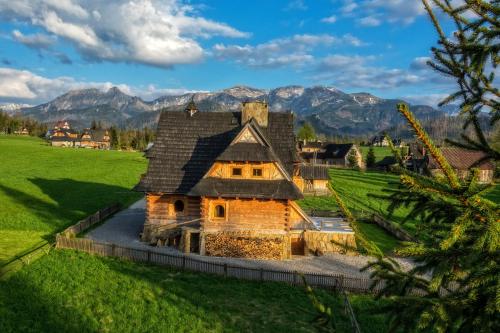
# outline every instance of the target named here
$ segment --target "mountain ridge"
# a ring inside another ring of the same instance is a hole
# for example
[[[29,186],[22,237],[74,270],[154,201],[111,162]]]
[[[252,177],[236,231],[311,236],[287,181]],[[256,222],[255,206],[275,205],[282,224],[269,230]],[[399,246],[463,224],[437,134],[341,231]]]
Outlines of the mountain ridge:
[[[271,111],[292,110],[296,116],[296,123],[311,122],[319,132],[329,135],[348,135],[355,136],[373,134],[400,124],[405,120],[396,112],[396,104],[404,101],[400,99],[384,99],[366,92],[346,93],[334,87],[320,86],[307,87],[292,85],[267,90],[241,85],[213,92],[200,92],[162,96],[148,102],[139,97],[126,94],[116,87],[104,91],[94,88],[69,91],[48,102],[35,106],[20,109],[20,113],[43,122],[51,123],[60,120],[68,120],[78,128],[88,127],[92,120],[100,120],[104,125],[135,128],[147,126],[154,126],[158,119],[160,110],[174,110],[182,108],[193,98],[201,111],[238,111],[243,101],[256,100],[267,100]],[[444,116],[444,112],[425,105],[411,105],[413,112],[421,119],[430,119]]]

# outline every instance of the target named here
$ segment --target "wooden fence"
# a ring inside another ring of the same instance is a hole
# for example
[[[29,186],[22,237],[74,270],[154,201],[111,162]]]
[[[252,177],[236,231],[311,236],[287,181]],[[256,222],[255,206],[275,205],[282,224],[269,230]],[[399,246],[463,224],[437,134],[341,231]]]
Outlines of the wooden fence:
[[[47,241],[37,247],[22,255],[13,258],[2,266],[0,268],[0,279],[5,278],[19,269],[24,266],[43,256],[49,252],[54,243]],[[57,241],[57,237],[65,236],[62,237],[72,237],[109,217],[111,215],[117,212],[120,208],[120,204],[115,204],[102,209],[82,220],[64,230],[61,234],[56,235],[56,243]]]
[[[354,293],[375,293],[380,290],[381,285],[377,285],[374,289],[370,289],[373,280],[368,279],[349,277],[333,274],[306,273],[287,270],[272,270],[260,268],[251,268],[207,261],[180,254],[171,254],[143,249],[126,247],[114,244],[95,241],[90,239],[76,238],[69,238],[62,235],[57,235],[56,242],[56,248],[67,249],[74,249],[97,255],[122,258],[136,262],[148,263],[178,268],[193,271],[214,274],[226,277],[231,277],[248,280],[284,282],[294,285],[304,285],[300,275],[305,277],[307,284],[317,287],[353,292]]]
[[[75,224],[65,229],[61,234],[68,236],[73,236],[78,234],[88,229],[92,226],[104,220],[113,214],[120,210],[121,205],[117,203],[112,205],[105,208],[99,210],[95,213],[82,220],[79,221]]]

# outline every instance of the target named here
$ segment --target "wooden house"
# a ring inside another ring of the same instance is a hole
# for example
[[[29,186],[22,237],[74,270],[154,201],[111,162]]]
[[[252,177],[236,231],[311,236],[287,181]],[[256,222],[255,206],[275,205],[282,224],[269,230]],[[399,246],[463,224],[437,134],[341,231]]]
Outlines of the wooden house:
[[[329,170],[328,166],[318,165],[302,165],[298,168],[298,172],[294,180],[294,181],[304,194],[319,196],[325,195],[329,195],[330,191],[328,187],[328,183],[330,179],[328,171]]]
[[[303,144],[299,146],[300,152],[300,156],[305,163],[312,165],[328,165],[342,167],[349,167],[349,155],[354,154],[359,166],[363,164],[361,152],[357,146],[351,143],[341,144],[334,143],[308,142],[310,143]]]
[[[242,112],[199,112],[192,101],[185,111],[166,111],[161,113],[154,144],[146,154],[149,160],[148,170],[135,189],[146,193],[146,218],[141,239],[152,244],[174,246],[185,252],[195,252],[203,255],[283,259],[292,256],[292,249],[302,253],[306,245],[304,231],[316,229],[312,221],[294,201],[303,197],[302,193],[293,181],[294,164],[298,163],[293,128],[293,117],[291,113],[275,112],[269,113],[267,103],[261,102],[243,103]],[[351,236],[346,236],[352,246]]]
[[[85,148],[100,149],[106,149],[104,150],[110,149],[110,138],[109,131],[105,129],[97,129],[93,130],[89,129],[85,129],[80,137],[81,147]]]
[[[485,153],[479,151],[475,151],[454,147],[445,147],[440,149],[443,155],[460,178],[465,179],[470,177],[472,167],[473,168],[477,168],[479,172],[478,181],[482,183],[490,183],[493,181],[495,166],[491,159],[484,159]],[[442,174],[442,171],[437,163],[432,156],[428,155],[428,161],[427,168],[431,175],[438,175]]]
[[[79,133],[71,128],[67,121],[60,121],[55,124],[53,129],[47,132],[46,137],[50,142],[52,146],[65,147],[80,147]]]

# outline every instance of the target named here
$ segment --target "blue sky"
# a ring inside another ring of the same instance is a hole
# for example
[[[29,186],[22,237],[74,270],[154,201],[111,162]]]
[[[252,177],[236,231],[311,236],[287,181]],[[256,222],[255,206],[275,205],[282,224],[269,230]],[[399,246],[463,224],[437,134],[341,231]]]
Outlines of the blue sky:
[[[212,1],[148,0],[121,1],[77,0],[0,0],[0,102],[41,103],[69,90],[90,87],[105,89],[115,85],[128,93],[150,100],[164,94],[174,94],[189,91],[216,91],[236,85],[245,85],[265,89],[289,85],[327,85],[349,92],[367,91],[381,97],[404,97],[413,102],[432,104],[453,88],[453,83],[437,75],[424,64],[436,39],[436,34],[419,0],[255,0],[251,1],[219,0]]]

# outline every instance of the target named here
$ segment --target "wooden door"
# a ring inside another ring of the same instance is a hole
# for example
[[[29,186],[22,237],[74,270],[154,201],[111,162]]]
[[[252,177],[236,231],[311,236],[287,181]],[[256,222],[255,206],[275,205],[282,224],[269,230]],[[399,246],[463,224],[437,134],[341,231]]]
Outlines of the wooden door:
[[[291,254],[294,255],[304,255],[304,248],[305,244],[303,235],[302,233],[300,234],[295,234],[291,236]]]

